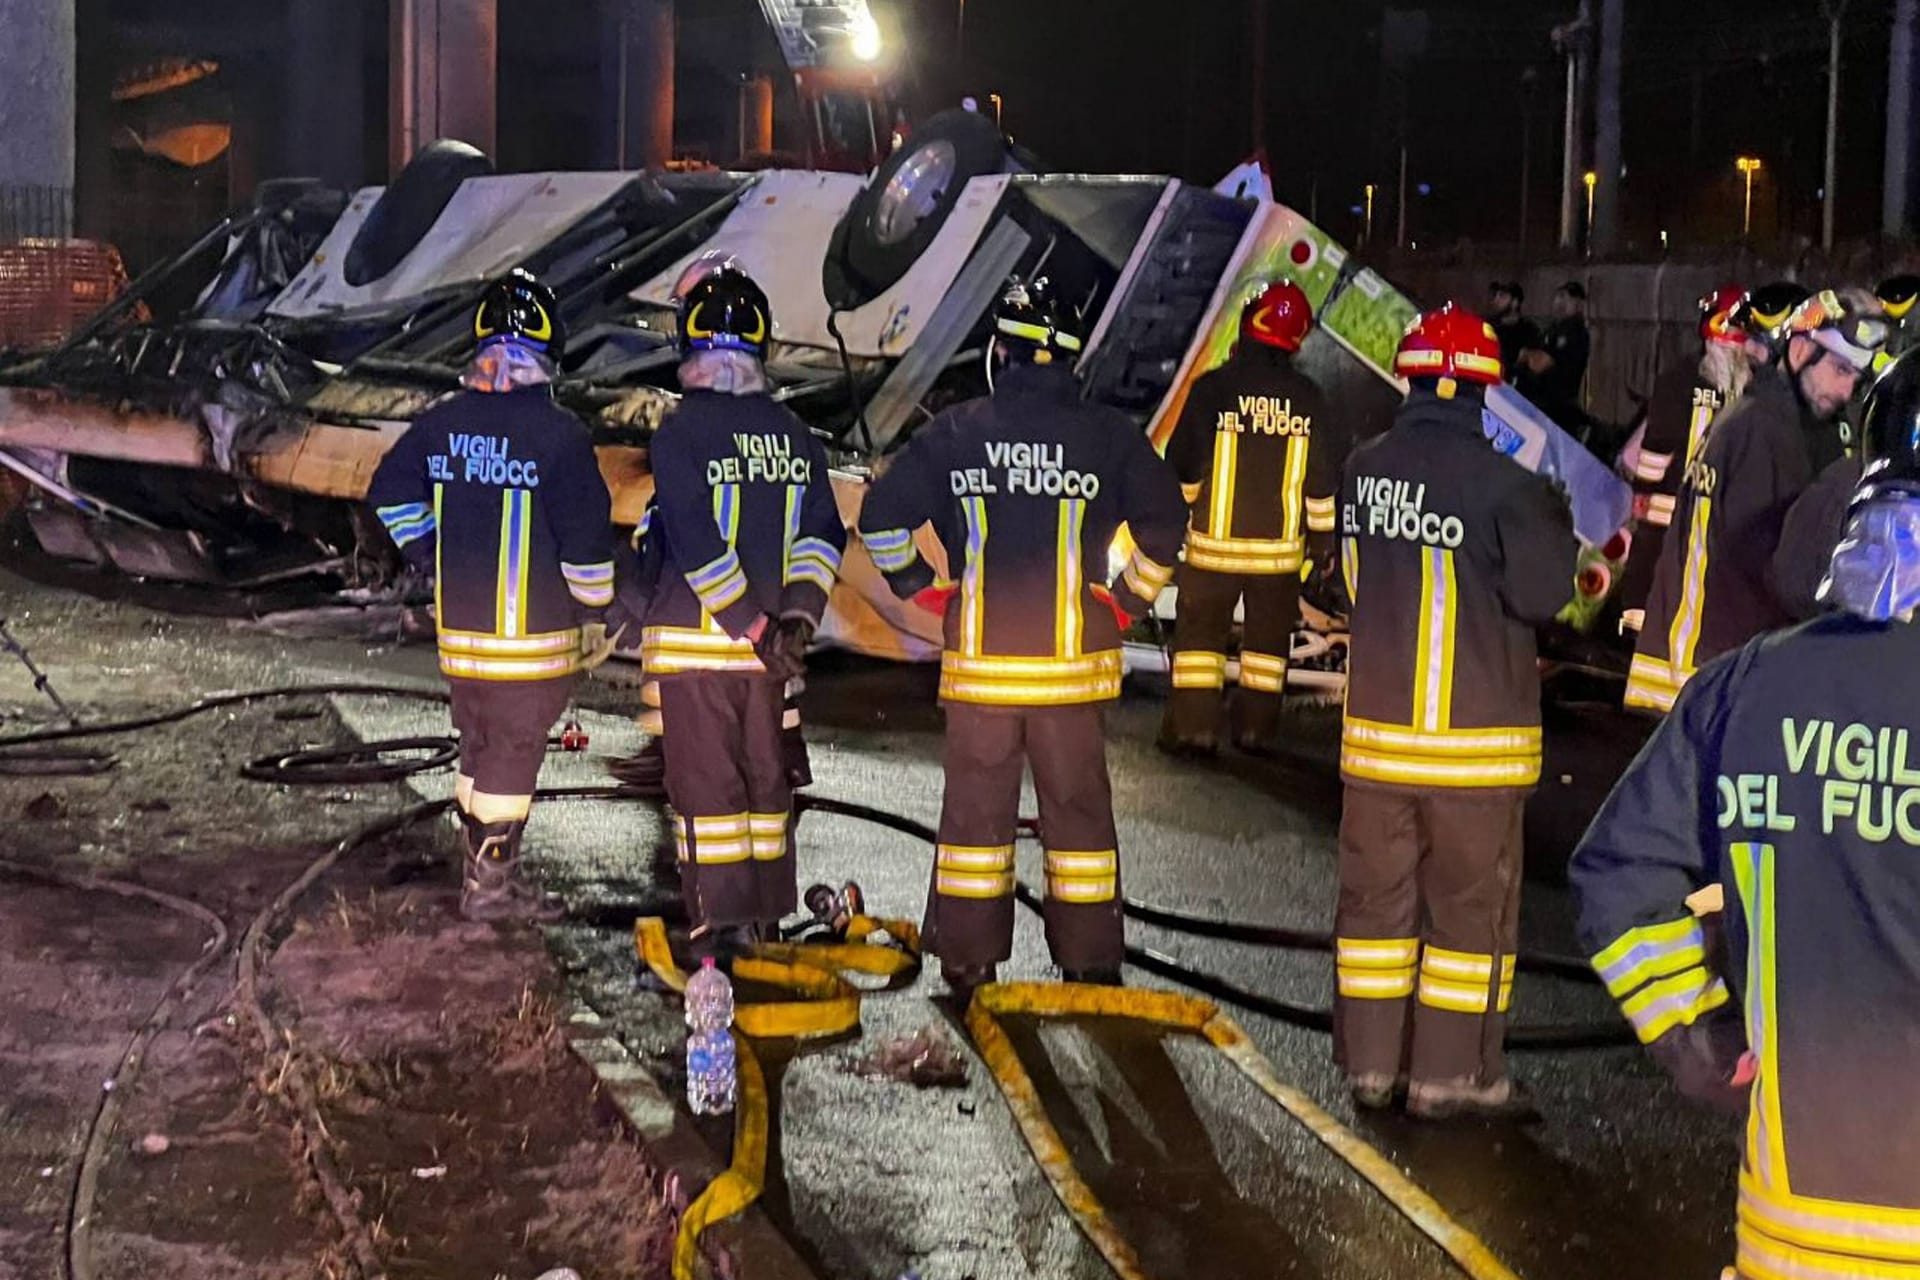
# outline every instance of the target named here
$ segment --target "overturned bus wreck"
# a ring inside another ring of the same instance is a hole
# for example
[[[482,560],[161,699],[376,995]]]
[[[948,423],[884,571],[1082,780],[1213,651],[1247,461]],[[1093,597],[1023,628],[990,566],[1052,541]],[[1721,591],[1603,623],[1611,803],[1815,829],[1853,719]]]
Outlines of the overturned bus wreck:
[[[1192,381],[1231,349],[1240,305],[1263,284],[1284,276],[1304,288],[1322,321],[1301,357],[1364,437],[1384,427],[1399,396],[1386,369],[1415,305],[1296,213],[1240,186],[1214,190],[1163,177],[1034,173],[985,116],[958,110],[930,119],[869,178],[829,171],[496,174],[480,151],[445,140],[424,149],[390,186],[343,194],[308,182],[272,182],[175,259],[152,269],[55,348],[21,355],[0,371],[0,465],[27,480],[30,529],[46,552],[122,573],[244,590],[304,580],[319,599],[401,601],[415,588],[383,530],[359,506],[374,467],[416,414],[453,389],[472,349],[471,310],[485,283],[521,265],[555,289],[571,339],[555,395],[591,425],[618,523],[635,524],[652,492],[647,441],[676,398],[671,288],[689,262],[715,249],[734,255],[768,291],[775,320],[769,372],[776,393],[827,442],[843,514],[852,521],[873,468],[942,407],[988,389],[988,313],[1008,277],[1043,275],[1088,318],[1083,394],[1126,411],[1163,440]],[[1565,481],[1582,538],[1597,549],[1627,521],[1626,486],[1505,388],[1490,400],[1489,437],[1519,462]],[[938,654],[934,619],[896,602],[858,548],[851,548],[821,639],[868,654],[917,660]],[[1597,601],[1609,585],[1597,572],[1581,588]]]

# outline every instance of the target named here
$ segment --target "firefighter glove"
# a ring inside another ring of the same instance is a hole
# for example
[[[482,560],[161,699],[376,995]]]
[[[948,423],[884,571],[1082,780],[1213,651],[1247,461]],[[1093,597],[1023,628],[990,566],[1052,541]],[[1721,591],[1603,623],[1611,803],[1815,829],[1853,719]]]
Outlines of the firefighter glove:
[[[804,616],[792,615],[770,623],[755,643],[755,652],[770,675],[782,680],[792,680],[805,674],[806,654],[814,633],[813,622]]]
[[[609,630],[608,623],[591,623],[581,626],[581,669],[588,671],[595,670],[606,662],[616,650],[626,629],[624,623]]]
[[[1745,1053],[1744,1032],[1738,1020],[1709,1018],[1667,1031],[1648,1047],[1654,1058],[1670,1074],[1683,1096],[1729,1115],[1744,1116],[1748,1106],[1751,1076],[1742,1081],[1741,1060]]]

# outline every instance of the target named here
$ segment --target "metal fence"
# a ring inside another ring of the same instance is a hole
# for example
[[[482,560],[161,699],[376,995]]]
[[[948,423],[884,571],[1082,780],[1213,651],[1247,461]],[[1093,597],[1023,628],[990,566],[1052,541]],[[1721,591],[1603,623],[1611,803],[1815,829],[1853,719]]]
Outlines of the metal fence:
[[[70,186],[26,184],[0,184],[0,241],[40,238],[60,239],[71,235],[73,223],[73,192]]]
[[[1593,342],[1584,398],[1587,411],[1601,421],[1624,424],[1635,418],[1656,377],[1676,363],[1698,358],[1698,299],[1731,281],[1761,282],[1778,277],[1774,272],[1755,273],[1751,265],[1686,263],[1581,265],[1520,269],[1478,265],[1425,266],[1404,261],[1389,269],[1394,282],[1427,307],[1450,299],[1477,312],[1485,308],[1489,282],[1495,279],[1517,280],[1525,290],[1527,315],[1544,324],[1553,294],[1567,281],[1579,281],[1588,293],[1587,320]]]

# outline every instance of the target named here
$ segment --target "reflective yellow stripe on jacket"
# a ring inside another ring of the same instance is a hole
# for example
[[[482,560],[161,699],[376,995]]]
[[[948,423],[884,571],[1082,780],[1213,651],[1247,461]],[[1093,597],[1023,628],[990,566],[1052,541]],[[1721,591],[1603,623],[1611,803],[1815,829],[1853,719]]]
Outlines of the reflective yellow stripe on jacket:
[[[649,626],[642,633],[642,660],[645,670],[653,676],[698,672],[759,673],[766,671],[749,640],[732,638],[715,625],[705,628]]]
[[[1457,617],[1457,587],[1453,551],[1427,547],[1422,554],[1422,587],[1409,724],[1394,724],[1347,715],[1343,724],[1341,768],[1344,774],[1355,779],[1420,787],[1509,787],[1533,785],[1539,778],[1543,738],[1539,726],[1454,726],[1452,705]]]
[[[1270,576],[1298,573],[1305,562],[1304,528],[1330,532],[1334,526],[1334,500],[1303,498],[1309,443],[1304,437],[1292,437],[1287,442],[1279,500],[1282,512],[1281,536],[1273,539],[1234,536],[1233,520],[1238,501],[1238,434],[1223,431],[1216,438],[1209,488],[1209,505],[1204,527],[1190,527],[1185,559],[1190,567],[1219,573]],[[1263,503],[1272,499],[1262,494]]]
[[[442,629],[438,638],[440,670],[447,676],[492,681],[522,681],[557,678],[575,673],[579,668],[580,635],[577,629],[526,636],[507,636]]]
[[[1671,710],[1684,681],[1676,678],[1669,662],[1649,655],[1637,654],[1632,658],[1624,700],[1626,707],[1649,709],[1665,713]]]
[[[975,656],[949,651],[943,655],[939,696],[945,701],[982,705],[1023,706],[1073,705],[1110,700],[1119,696],[1123,670],[1121,651],[1112,649],[1069,658],[1006,656]]]
[[[1668,654],[1677,691],[1695,673],[1697,651],[1705,609],[1705,592],[1709,555],[1708,531],[1710,526],[1712,499],[1700,495],[1692,513],[1684,571],[1681,599],[1670,629]]]
[[[1190,530],[1187,543],[1186,560],[1191,567],[1221,573],[1257,575],[1280,575],[1299,572],[1304,562],[1305,548],[1303,539],[1270,539],[1219,538],[1197,530]]]

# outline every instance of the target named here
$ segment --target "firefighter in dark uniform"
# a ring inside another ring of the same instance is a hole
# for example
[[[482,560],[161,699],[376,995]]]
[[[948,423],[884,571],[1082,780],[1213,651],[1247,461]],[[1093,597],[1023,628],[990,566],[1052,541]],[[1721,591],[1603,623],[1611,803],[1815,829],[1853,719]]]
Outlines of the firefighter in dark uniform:
[[[1885,354],[1888,362],[1920,343],[1920,316],[1914,316],[1916,302],[1920,302],[1920,275],[1901,273],[1882,281],[1874,291],[1889,323],[1889,337]]]
[[[658,585],[646,611],[641,653],[647,673],[658,679],[666,738],[665,779],[696,948],[732,953],[758,940],[798,903],[791,840],[793,805],[781,730],[784,683],[804,670],[804,656],[838,573],[847,535],[834,499],[824,449],[802,422],[770,397],[763,367],[772,320],[765,295],[743,271],[727,267],[690,287],[679,306],[683,399],[653,438],[649,456],[658,487],[644,542],[658,561]]]
[[[1448,305],[1411,325],[1394,363],[1411,388],[1391,430],[1354,451],[1340,498],[1343,569],[1354,607],[1341,758],[1345,797],[1340,839],[1335,1052],[1359,1106],[1390,1106],[1405,1072],[1408,1110],[1423,1117],[1527,1114],[1528,1098],[1507,1073],[1501,1043],[1515,972],[1524,803],[1539,774],[1543,747],[1535,628],[1552,620],[1573,596],[1578,548],[1566,502],[1548,482],[1493,451],[1482,426],[1484,388],[1501,380],[1497,338],[1483,319]]]
[[[1845,432],[1838,419],[1885,341],[1885,320],[1850,309],[1830,290],[1803,302],[1777,330],[1780,363],[1757,371],[1745,396],[1714,426],[1706,446],[1684,475],[1674,525],[1656,572],[1626,689],[1625,705],[1665,713],[1699,665],[1795,618],[1781,597],[1775,566],[1787,514],[1817,476],[1848,453]]]
[[[636,755],[614,762],[609,769],[623,784],[653,790],[664,786],[665,739],[658,682],[648,679],[641,689],[643,708],[635,722],[649,740]],[[650,500],[632,539],[633,558],[620,575],[623,596],[650,599],[658,580],[660,561],[658,546],[646,547],[646,535],[655,506]],[[796,790],[812,784],[810,760],[800,716],[799,697],[804,691],[804,678],[798,677],[788,682],[783,713],[783,731],[791,783]],[[735,256],[723,250],[708,250],[695,257],[682,271],[670,296],[676,312],[695,285],[722,269],[745,270]],[[727,356],[705,354],[683,363],[682,372],[697,385],[710,368],[726,368]],[[750,383],[764,383],[764,371],[755,361],[740,365],[735,372]]]
[[[462,755],[455,800],[466,838],[461,911],[473,919],[556,919],[562,912],[525,882],[519,871],[521,843],[550,729],[569,704],[583,660],[584,628],[598,626],[615,593],[610,499],[585,424],[554,402],[549,386],[564,340],[552,293],[527,273],[517,271],[488,290],[475,316],[476,354],[463,379],[466,390],[424,413],[384,458],[371,483],[367,500],[407,559],[435,576],[440,667],[449,682]]]
[[[1621,586],[1621,633],[1631,639],[1643,626],[1646,601],[1667,529],[1671,524],[1683,472],[1703,446],[1712,420],[1730,403],[1741,397],[1751,376],[1744,332],[1733,324],[1733,313],[1747,295],[1743,289],[1733,285],[1701,298],[1699,331],[1704,350],[1697,364],[1676,366],[1657,379],[1647,402],[1639,446],[1631,472],[1636,523]]]
[[[1596,817],[1570,865],[1582,943],[1641,1039],[1689,1096],[1749,1116],[1739,1182],[1736,1274],[1744,1280],[1920,1277],[1920,1080],[1912,1066],[1920,1028],[1920,743],[1909,740],[1920,719],[1920,632],[1912,621],[1920,594],[1920,371],[1912,354],[1898,360],[1870,393],[1865,429],[1872,456],[1824,589],[1833,612],[1795,629],[1755,639],[1700,670]]]
[[[1313,324],[1310,303],[1297,285],[1284,281],[1265,288],[1242,312],[1240,343],[1229,361],[1198,379],[1165,450],[1192,508],[1185,558],[1176,575],[1178,614],[1172,657],[1172,692],[1160,736],[1161,748],[1177,754],[1213,755],[1235,608],[1244,602],[1239,688],[1233,707],[1235,744],[1252,753],[1267,751],[1277,731],[1292,635],[1299,613],[1302,568],[1309,556],[1324,564],[1333,552],[1334,506],[1345,446],[1317,385],[1294,367],[1293,358]]]
[[[947,720],[944,798],[926,937],[950,986],[964,996],[1012,953],[1016,830],[1024,765],[1031,763],[1046,854],[1046,934],[1053,957],[1070,981],[1117,982],[1123,954],[1119,859],[1104,741],[1104,706],[1121,691],[1123,629],[1146,612],[1173,575],[1186,521],[1178,481],[1136,424],[1121,413],[1082,401],[1071,367],[1082,340],[1043,288],[1015,282],[996,312],[994,394],[950,409],[923,428],[868,493],[859,522],[860,536],[894,591],[944,616],[941,698]],[[957,581],[940,580],[914,547],[913,532],[931,520]],[[1109,550],[1123,521],[1136,547],[1117,581],[1107,584]]]

